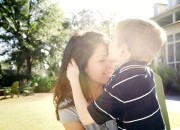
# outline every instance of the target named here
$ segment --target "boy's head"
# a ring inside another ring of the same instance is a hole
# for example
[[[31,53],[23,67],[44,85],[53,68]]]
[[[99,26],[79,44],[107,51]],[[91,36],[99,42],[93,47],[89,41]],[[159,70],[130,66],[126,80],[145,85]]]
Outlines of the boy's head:
[[[129,60],[137,60],[147,62],[147,63],[153,60],[159,51],[166,39],[166,35],[162,28],[159,26],[154,22],[150,20],[131,19],[127,19],[118,23],[114,33],[113,39],[113,43],[109,45],[109,52],[112,57],[116,57],[115,60],[117,60],[121,62],[122,63],[126,62]]]

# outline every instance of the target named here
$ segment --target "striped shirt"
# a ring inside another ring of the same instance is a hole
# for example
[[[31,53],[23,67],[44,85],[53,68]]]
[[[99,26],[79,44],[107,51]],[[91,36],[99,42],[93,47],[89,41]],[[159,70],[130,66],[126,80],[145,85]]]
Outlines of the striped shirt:
[[[101,95],[92,103],[88,106],[88,110],[90,114],[94,120],[97,124],[102,124],[107,121],[112,119],[116,119],[118,123],[117,124],[119,129],[136,130],[161,130],[165,129],[164,121],[163,121],[160,108],[156,97],[155,84],[152,70],[147,66],[145,62],[134,61],[130,61],[115,71],[105,88],[102,95]]]

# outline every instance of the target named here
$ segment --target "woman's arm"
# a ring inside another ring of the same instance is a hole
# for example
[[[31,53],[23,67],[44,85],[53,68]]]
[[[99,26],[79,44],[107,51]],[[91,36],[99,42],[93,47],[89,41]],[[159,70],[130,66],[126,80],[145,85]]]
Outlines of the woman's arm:
[[[66,123],[63,123],[63,125],[65,129],[66,130],[85,130],[82,124],[77,122],[70,122]]]
[[[76,61],[72,60],[71,63],[69,63],[67,71],[67,76],[70,82],[73,94],[74,102],[79,116],[81,121],[84,125],[88,125],[94,123],[94,121],[90,115],[87,109],[88,103],[85,98],[82,92],[79,81],[79,71],[78,67],[75,62]]]

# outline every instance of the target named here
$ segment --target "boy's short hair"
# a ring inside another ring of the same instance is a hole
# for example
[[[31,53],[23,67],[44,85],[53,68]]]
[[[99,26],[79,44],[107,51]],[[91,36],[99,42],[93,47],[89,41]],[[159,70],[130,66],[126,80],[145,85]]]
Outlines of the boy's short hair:
[[[117,26],[115,30],[115,38],[117,39],[118,45],[121,45],[121,43],[127,44],[129,51],[131,54],[131,60],[137,60],[137,59],[142,61],[149,62],[155,58],[155,57],[166,40],[166,34],[164,30],[156,23],[151,20],[133,19],[126,19],[128,20],[120,21],[117,25]]]

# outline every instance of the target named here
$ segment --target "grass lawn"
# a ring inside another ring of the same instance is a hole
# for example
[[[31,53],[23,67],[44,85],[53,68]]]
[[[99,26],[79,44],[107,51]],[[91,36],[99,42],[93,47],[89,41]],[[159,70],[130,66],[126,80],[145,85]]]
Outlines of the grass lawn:
[[[61,125],[59,121],[57,121],[55,116],[53,103],[52,100],[52,95],[51,93],[47,94],[43,93],[44,94],[36,94],[32,96],[20,96],[19,98],[15,96],[12,98],[2,99],[2,97],[0,97],[0,130],[64,130],[63,126]]]
[[[0,126],[0,130],[64,130],[63,126],[56,119],[54,111],[54,106],[52,100],[52,93],[42,93],[40,94],[36,94],[32,96],[20,96],[19,98],[15,96],[14,98],[1,99],[3,97],[0,97]],[[169,102],[167,102],[169,119],[170,120],[171,130],[180,130],[180,112],[179,108],[180,102],[174,102],[174,106]],[[178,109],[174,108],[178,107]]]
[[[167,113],[169,114],[169,118],[171,127],[172,130],[180,130],[180,113],[172,112]]]
[[[168,111],[169,119],[171,127],[172,130],[180,130],[180,99],[179,101],[180,98],[178,98],[178,101],[177,99],[175,100],[170,99],[166,100],[166,103]]]

